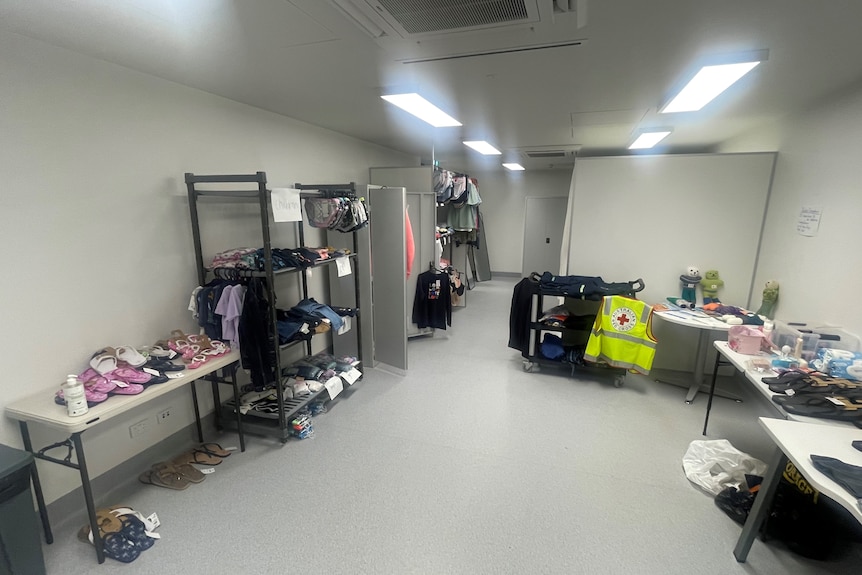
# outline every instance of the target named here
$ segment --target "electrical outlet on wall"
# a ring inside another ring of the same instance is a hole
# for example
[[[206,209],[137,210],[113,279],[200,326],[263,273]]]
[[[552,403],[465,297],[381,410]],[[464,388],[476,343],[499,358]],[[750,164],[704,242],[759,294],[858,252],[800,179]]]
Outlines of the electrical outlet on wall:
[[[144,434],[149,430],[151,423],[151,419],[145,419],[133,424],[129,427],[130,435],[133,438],[137,437]]]
[[[171,416],[173,411],[171,407],[167,407],[158,414],[156,419],[159,424],[166,422]]]

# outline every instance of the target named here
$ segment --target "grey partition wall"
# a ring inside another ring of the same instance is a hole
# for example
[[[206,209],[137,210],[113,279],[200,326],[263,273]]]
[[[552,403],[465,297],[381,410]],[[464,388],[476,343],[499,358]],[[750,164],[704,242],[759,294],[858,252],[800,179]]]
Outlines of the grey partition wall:
[[[368,197],[370,212],[370,223],[369,230],[371,249],[372,300],[374,351],[375,361],[400,370],[406,370],[408,366],[407,355],[407,316],[408,312],[406,282],[406,239],[405,230],[406,190],[402,187],[385,187],[369,186]]]
[[[401,168],[371,168],[370,175],[372,184],[383,186],[401,186],[406,188],[406,205],[412,228],[415,250],[413,268],[410,277],[406,277],[406,272],[401,277],[406,289],[407,313],[405,317],[407,338],[432,333],[430,328],[420,329],[412,321],[412,311],[416,288],[416,279],[419,274],[429,269],[429,265],[434,259],[435,232],[437,223],[436,216],[436,196],[433,191],[433,168],[428,166]],[[402,212],[400,221],[389,221],[388,226],[404,226],[404,216]]]

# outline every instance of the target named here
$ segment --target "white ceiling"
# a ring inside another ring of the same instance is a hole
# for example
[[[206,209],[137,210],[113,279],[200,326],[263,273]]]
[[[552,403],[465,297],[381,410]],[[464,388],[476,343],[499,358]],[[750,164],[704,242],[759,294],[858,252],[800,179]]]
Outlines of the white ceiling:
[[[516,160],[520,150],[552,149],[579,150],[582,156],[624,152],[638,127],[671,126],[666,151],[709,151],[727,139],[758,129],[774,129],[785,118],[857,82],[862,76],[862,0],[574,0],[575,13],[554,13],[555,0],[524,0],[534,21],[479,30],[420,35],[374,38],[329,0],[0,0],[0,30],[5,29],[411,154],[463,171]],[[768,49],[768,60],[701,112],[661,117],[656,110],[699,61],[711,56]],[[418,91],[463,122],[462,128],[431,128],[378,98],[383,92],[397,89]],[[404,61],[577,41],[577,45],[413,63]],[[460,143],[466,139],[486,139],[506,153],[502,158],[483,159]],[[531,168],[572,163],[569,159],[521,162]],[[424,5],[449,6],[465,3],[458,0],[415,0]]]

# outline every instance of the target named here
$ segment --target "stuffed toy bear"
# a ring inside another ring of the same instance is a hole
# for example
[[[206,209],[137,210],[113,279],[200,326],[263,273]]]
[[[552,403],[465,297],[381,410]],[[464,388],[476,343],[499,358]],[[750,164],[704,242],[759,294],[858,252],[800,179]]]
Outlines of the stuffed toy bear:
[[[774,311],[778,300],[779,292],[779,282],[775,280],[768,280],[765,284],[762,303],[756,314],[764,316],[770,319],[774,319]]]
[[[702,278],[699,269],[694,266],[689,266],[684,274],[678,277],[682,283],[682,290],[681,299],[685,301],[692,310],[695,306],[696,298],[696,287],[700,282]],[[677,302],[680,307],[687,307],[680,302]]]
[[[719,304],[721,303],[718,297],[718,289],[724,286],[724,282],[719,276],[719,272],[716,270],[707,270],[705,273],[705,277],[700,281],[703,297],[704,306],[712,303]]]

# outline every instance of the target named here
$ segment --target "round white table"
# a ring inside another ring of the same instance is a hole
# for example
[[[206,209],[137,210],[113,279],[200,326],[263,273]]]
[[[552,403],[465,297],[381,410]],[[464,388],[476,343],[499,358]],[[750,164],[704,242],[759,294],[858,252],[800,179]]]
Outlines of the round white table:
[[[699,330],[699,334],[692,382],[686,396],[685,402],[690,405],[703,384],[703,376],[707,351],[710,344],[710,331],[728,331],[731,326],[726,323],[707,315],[701,311],[679,309],[681,310],[654,311],[655,315],[665,321]],[[675,383],[668,380],[667,383]]]

